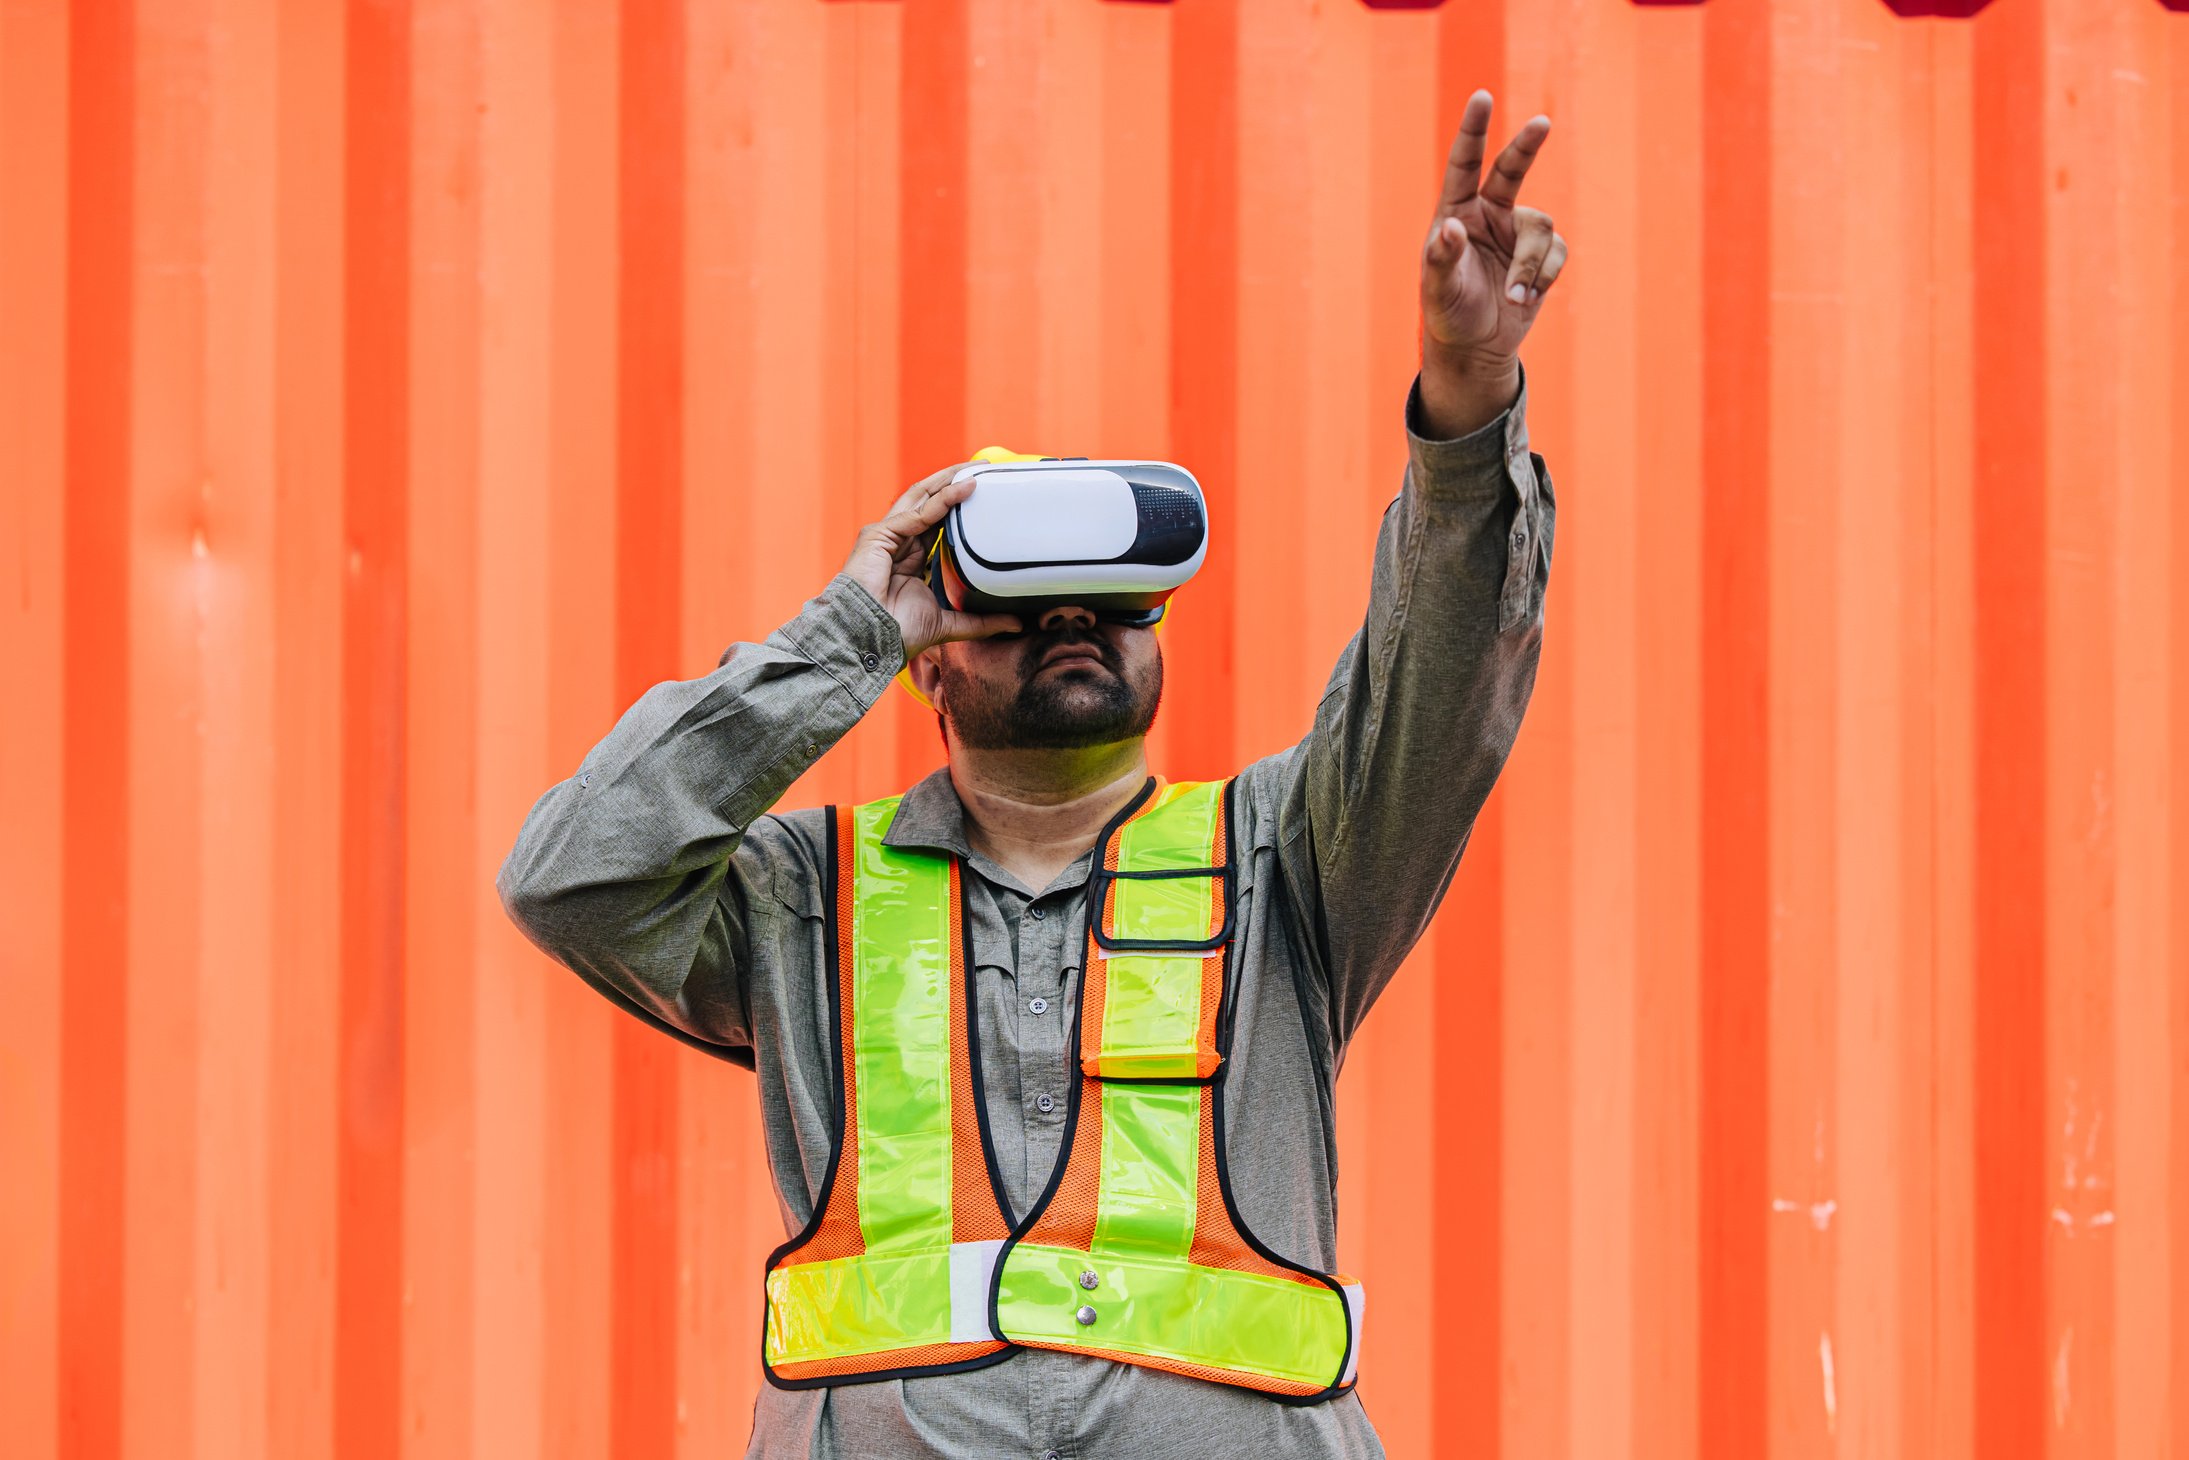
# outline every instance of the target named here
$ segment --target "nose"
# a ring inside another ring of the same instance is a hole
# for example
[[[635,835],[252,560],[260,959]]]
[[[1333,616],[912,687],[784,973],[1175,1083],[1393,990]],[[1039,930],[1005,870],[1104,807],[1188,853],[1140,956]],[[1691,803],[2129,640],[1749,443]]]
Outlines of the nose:
[[[1053,631],[1069,625],[1086,630],[1092,630],[1098,620],[1092,610],[1079,605],[1065,604],[1046,608],[1037,619],[1037,627],[1044,631]]]

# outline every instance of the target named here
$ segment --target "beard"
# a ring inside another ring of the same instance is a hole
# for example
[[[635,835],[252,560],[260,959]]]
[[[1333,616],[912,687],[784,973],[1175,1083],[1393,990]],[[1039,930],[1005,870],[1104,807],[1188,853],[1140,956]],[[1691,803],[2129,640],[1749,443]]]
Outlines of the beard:
[[[1025,634],[1017,662],[1016,688],[973,676],[946,656],[940,665],[949,729],[967,748],[986,750],[1025,749],[1083,749],[1137,738],[1147,733],[1158,710],[1162,685],[1162,662],[1159,654],[1147,660],[1151,667],[1138,683],[1128,676],[1118,651],[1099,634],[1070,629],[1058,632]],[[1062,644],[1084,644],[1100,655],[1100,668],[1090,664],[1050,673],[1041,672],[1041,658]]]

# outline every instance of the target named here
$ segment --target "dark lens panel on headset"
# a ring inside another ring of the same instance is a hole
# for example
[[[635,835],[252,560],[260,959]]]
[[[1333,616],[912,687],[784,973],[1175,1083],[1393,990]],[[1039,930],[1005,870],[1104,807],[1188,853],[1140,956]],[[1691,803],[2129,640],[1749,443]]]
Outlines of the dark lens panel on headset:
[[[1101,623],[1134,628],[1154,628],[1167,613],[1167,604],[1147,609],[1103,609],[1095,611],[1094,616]],[[1051,605],[1033,602],[1019,613],[1020,621],[1029,627],[1016,633],[1008,632],[988,636],[999,639],[1019,638],[1029,630],[1042,611]]]
[[[1099,621],[1127,627],[1149,628],[1159,623],[1167,611],[1167,603],[1145,609],[1120,609],[1098,610],[1095,615]]]

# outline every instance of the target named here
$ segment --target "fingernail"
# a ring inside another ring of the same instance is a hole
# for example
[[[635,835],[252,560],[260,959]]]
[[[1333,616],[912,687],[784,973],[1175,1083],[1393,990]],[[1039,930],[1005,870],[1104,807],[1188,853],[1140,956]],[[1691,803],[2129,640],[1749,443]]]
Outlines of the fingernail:
[[[1528,291],[1528,303],[1533,304],[1539,301],[1542,296],[1542,289],[1538,287],[1532,288]]]
[[[1508,291],[1508,296],[1516,303],[1527,303],[1528,288],[1523,284],[1515,283]]]

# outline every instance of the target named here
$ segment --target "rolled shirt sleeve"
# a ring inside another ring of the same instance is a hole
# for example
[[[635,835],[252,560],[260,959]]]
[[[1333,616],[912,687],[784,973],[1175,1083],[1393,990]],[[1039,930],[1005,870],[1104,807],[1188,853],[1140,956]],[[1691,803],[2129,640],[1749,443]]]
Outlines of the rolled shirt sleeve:
[[[532,941],[622,1007],[687,1042],[750,1065],[751,1019],[746,987],[746,908],[773,874],[744,843],[748,831],[804,772],[872,707],[905,661],[896,621],[866,590],[841,575],[764,642],[733,644],[714,671],[700,678],[656,684],[630,707],[569,778],[551,787],[532,807],[496,879],[503,907]]]

